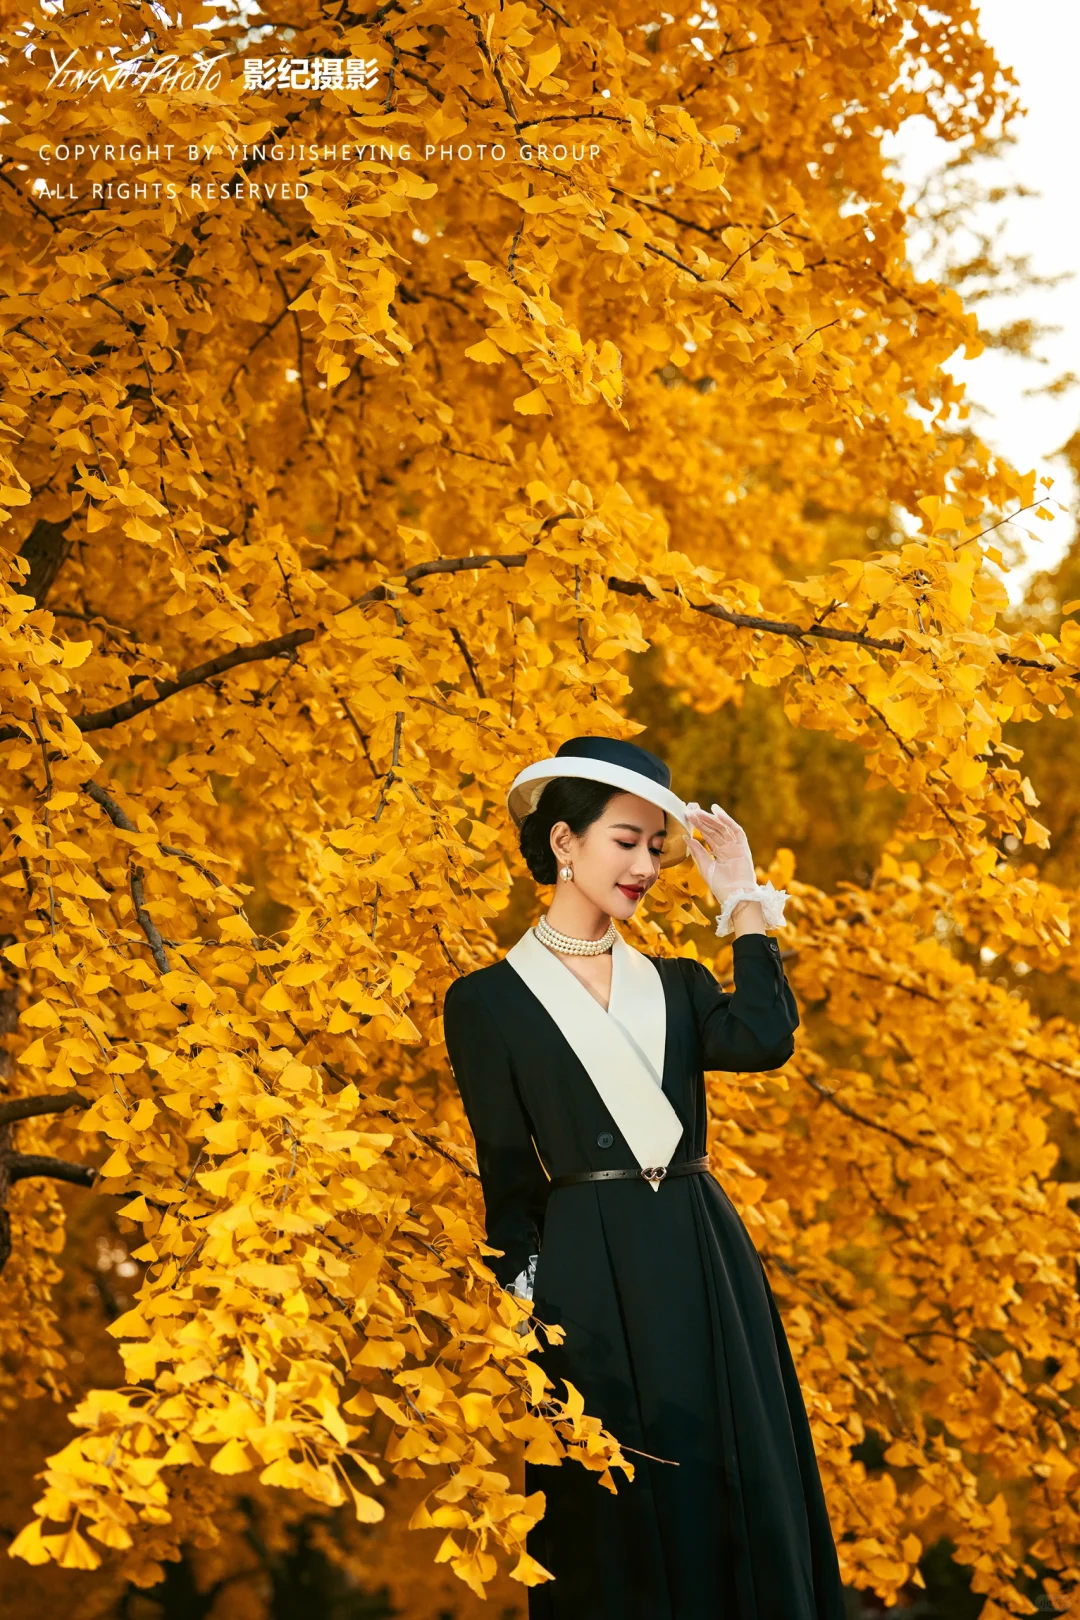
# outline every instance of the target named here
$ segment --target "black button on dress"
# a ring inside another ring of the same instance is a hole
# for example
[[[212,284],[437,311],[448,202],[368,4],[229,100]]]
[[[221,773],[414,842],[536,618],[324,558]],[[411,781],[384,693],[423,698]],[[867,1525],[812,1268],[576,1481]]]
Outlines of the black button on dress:
[[[529,1620],[844,1620],[838,1563],[805,1408],[782,1323],[760,1258],[738,1213],[717,1180],[707,1174],[668,1178],[655,1191],[641,1179],[578,1184],[549,1191],[548,1176],[636,1164],[614,1119],[556,1021],[504,959],[452,984],[443,1009],[447,1048],[476,1142],[489,1243],[505,1252],[488,1263],[504,1287],[537,1255],[533,1301],[538,1316],[567,1330],[563,1345],[546,1347],[539,1357],[561,1395],[568,1379],[627,1450],[636,1478],[616,1473],[614,1495],[578,1464],[526,1464],[526,1490],[545,1492],[547,1512],[529,1536],[529,1551],[555,1578],[529,1590]],[[799,1016],[775,939],[745,934],[733,942],[735,990],[725,994],[705,966],[690,958],[652,959],[662,981],[667,1016],[662,1087],[684,1127],[671,1164],[706,1152],[705,1070],[766,1073],[791,1057]]]

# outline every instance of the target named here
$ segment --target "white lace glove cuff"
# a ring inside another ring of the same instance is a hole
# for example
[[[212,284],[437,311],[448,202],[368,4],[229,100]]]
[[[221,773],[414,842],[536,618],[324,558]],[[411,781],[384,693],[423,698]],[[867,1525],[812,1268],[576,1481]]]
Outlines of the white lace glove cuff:
[[[534,1254],[529,1257],[528,1264],[508,1286],[507,1291],[522,1299],[532,1300],[536,1265],[538,1258],[538,1254]]]
[[[764,885],[758,885],[738,889],[725,897],[716,925],[716,935],[722,938],[733,931],[731,918],[735,908],[743,899],[761,902],[764,924],[768,928],[785,926],[784,906],[789,897],[786,891],[777,890],[770,881]]]

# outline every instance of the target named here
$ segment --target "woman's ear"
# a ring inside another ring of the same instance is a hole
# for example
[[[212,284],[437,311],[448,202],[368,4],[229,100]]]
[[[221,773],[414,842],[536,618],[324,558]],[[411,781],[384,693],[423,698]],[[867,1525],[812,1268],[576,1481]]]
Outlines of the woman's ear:
[[[554,823],[550,835],[551,846],[558,862],[564,863],[570,858],[572,833],[569,824],[565,820]]]

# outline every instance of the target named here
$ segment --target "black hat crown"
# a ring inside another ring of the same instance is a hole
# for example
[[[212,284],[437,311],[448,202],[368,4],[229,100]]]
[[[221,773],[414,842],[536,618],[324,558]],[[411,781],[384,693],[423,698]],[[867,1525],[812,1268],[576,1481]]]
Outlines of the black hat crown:
[[[655,755],[631,742],[599,736],[584,736],[567,740],[558,747],[555,757],[568,757],[587,758],[605,762],[642,775],[665,788],[670,789],[671,773],[666,763]]]

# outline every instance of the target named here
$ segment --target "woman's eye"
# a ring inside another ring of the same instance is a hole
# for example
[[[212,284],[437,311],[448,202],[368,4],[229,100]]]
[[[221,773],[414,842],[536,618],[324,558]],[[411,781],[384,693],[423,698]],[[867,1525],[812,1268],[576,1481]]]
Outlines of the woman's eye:
[[[634,842],[616,841],[620,847],[631,849],[635,847]]]

